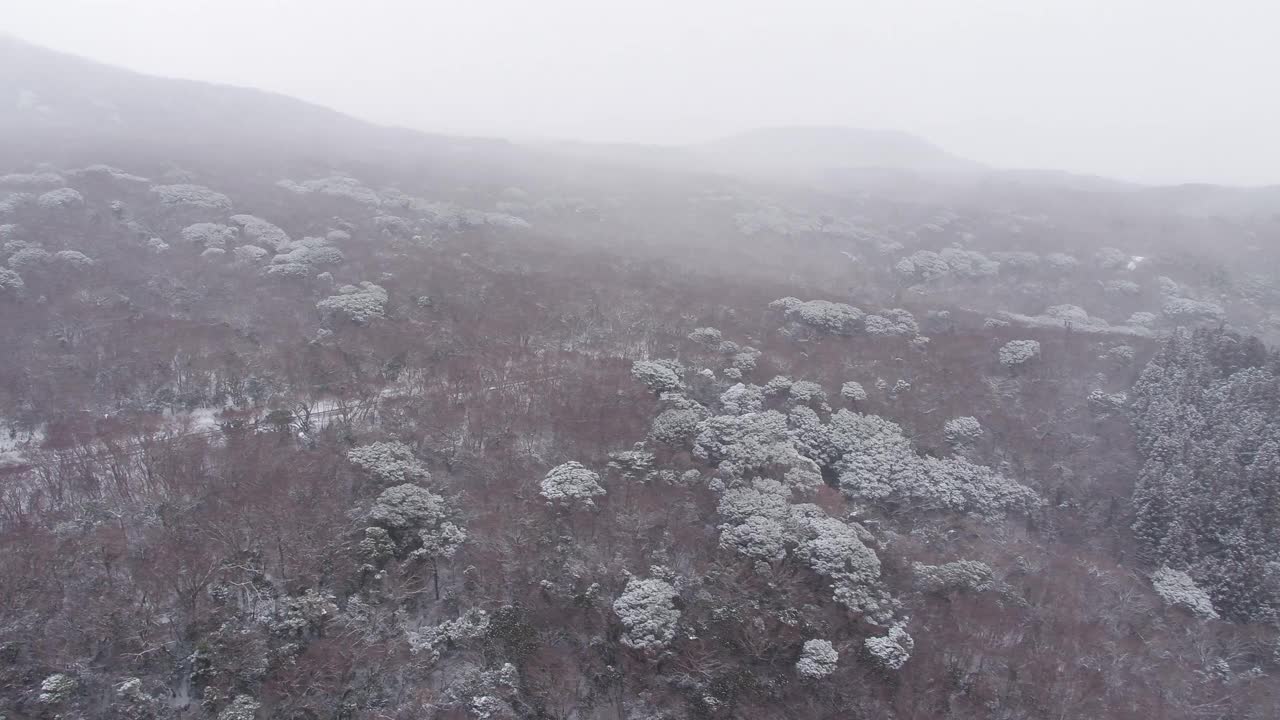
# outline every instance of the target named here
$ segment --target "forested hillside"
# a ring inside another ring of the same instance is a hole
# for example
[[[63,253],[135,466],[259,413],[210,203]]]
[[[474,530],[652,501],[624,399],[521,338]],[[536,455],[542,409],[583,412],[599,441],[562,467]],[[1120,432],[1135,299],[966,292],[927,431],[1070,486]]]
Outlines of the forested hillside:
[[[1243,201],[1212,217],[1144,188],[1085,189],[1031,178],[917,178],[919,194],[830,173],[775,181],[718,169],[622,162],[614,152],[572,152],[387,130],[277,97],[191,84],[168,118],[135,121],[170,84],[14,45],[34,73],[0,69],[0,92],[16,94],[0,134],[0,718],[268,719],[525,718],[648,720],[684,718],[1276,718],[1280,704],[1280,357],[1268,346],[1280,333],[1280,218]],[[84,110],[112,106],[119,122],[97,135],[103,119]]]

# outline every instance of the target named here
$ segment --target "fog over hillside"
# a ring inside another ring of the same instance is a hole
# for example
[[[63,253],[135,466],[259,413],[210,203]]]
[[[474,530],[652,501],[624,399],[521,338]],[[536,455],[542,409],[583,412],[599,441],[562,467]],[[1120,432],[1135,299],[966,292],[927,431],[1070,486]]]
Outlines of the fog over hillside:
[[[1280,186],[1129,182],[1088,167],[1013,163],[968,152],[917,128],[744,113],[740,127],[698,137],[608,137],[631,120],[580,135],[543,132],[575,111],[513,96],[493,101],[509,80],[472,68],[483,102],[410,63],[395,75],[403,114],[330,107],[270,90],[338,24],[352,31],[309,75],[317,88],[352,101],[387,85],[375,72],[365,88],[338,88],[339,60],[360,69],[380,50],[356,32],[377,15],[385,53],[507,48],[501,68],[549,94],[571,48],[607,46],[621,30],[587,37],[588,7],[559,35],[536,12],[438,8],[431,25],[416,4],[291,14],[289,3],[257,3],[255,16],[233,1],[154,7],[153,32],[175,22],[201,28],[172,66],[242,72],[265,36],[279,59],[248,87],[152,75],[0,36],[0,719],[240,720],[834,718],[1260,719],[1280,716],[1280,206]],[[705,42],[735,58],[772,48],[782,69],[837,52],[844,15],[822,22],[781,14],[748,44],[737,14]],[[91,35],[130,25],[140,5],[131,1],[78,7],[74,28],[41,24],[45,10],[23,7],[13,21],[97,48],[119,47]],[[498,102],[517,131],[424,132],[407,109],[431,106],[457,119]],[[705,35],[672,31],[652,71],[659,80]],[[629,13],[635,31],[711,18],[700,5],[681,15]],[[909,37],[952,44],[941,8]],[[133,51],[167,52],[168,36],[139,38]],[[650,76],[617,74],[614,80],[643,95]],[[971,8],[974,34],[1005,17]],[[547,55],[529,67],[504,62],[534,49]],[[742,107],[711,87],[724,115]],[[605,52],[601,67],[640,70]],[[868,21],[902,11],[868,5]],[[724,60],[687,66],[696,78]],[[596,112],[622,101],[608,88]],[[295,34],[272,33],[295,16]]]

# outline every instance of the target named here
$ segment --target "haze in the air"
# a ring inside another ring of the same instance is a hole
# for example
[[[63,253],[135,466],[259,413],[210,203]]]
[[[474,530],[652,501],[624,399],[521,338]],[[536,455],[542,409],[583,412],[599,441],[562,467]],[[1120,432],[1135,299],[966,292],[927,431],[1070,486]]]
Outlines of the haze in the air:
[[[576,0],[443,2],[403,0],[8,0],[0,28],[28,41],[149,73],[257,87],[293,95],[376,121],[443,132],[617,142],[689,143],[765,126],[812,125],[894,129],[918,134],[955,154],[997,166],[1051,168],[1147,182],[1280,183],[1280,95],[1273,90],[1280,63],[1274,28],[1280,27],[1280,5],[1269,0],[1231,0],[1210,4],[1192,0],[876,0],[861,2],[727,0],[627,3]]]

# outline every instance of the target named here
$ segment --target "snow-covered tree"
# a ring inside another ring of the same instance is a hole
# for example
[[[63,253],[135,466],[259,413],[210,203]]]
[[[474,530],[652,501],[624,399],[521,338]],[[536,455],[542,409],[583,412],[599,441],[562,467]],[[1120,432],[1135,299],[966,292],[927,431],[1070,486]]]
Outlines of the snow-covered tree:
[[[343,254],[338,248],[329,246],[323,238],[308,237],[295,242],[285,242],[279,253],[272,258],[272,264],[299,264],[314,267],[330,266],[341,264],[345,259]]]
[[[94,260],[81,252],[73,250],[63,250],[53,254],[52,260],[66,267],[79,270],[91,267],[95,264]]]
[[[910,658],[910,654],[914,647],[914,641],[906,631],[904,625],[900,623],[892,626],[884,636],[867,638],[863,643],[868,652],[880,665],[886,669],[894,671],[901,669]]]
[[[1157,316],[1149,312],[1135,312],[1127,319],[1126,324],[1133,326],[1149,328],[1154,327],[1157,320]]]
[[[384,316],[388,295],[382,287],[367,281],[358,286],[348,285],[339,288],[338,294],[319,301],[316,306],[325,316],[342,315],[361,325]]]
[[[0,267],[0,297],[17,295],[21,294],[25,287],[25,283],[20,275],[16,272],[7,268]]]
[[[1074,256],[1063,253],[1049,253],[1044,259],[1047,266],[1054,271],[1063,273],[1072,271],[1078,267],[1079,262]]]
[[[244,237],[254,244],[264,246],[279,252],[286,248],[291,241],[289,235],[279,227],[261,218],[246,214],[238,214],[230,216],[230,221],[239,227]]]
[[[868,399],[868,394],[860,383],[855,381],[844,382],[841,388],[841,395],[844,399],[855,402],[861,402]]]
[[[719,399],[723,410],[726,414],[735,415],[757,412],[763,408],[764,402],[764,390],[758,385],[737,383],[722,393]]]
[[[380,494],[370,509],[368,516],[371,522],[392,532],[413,531],[436,524],[445,519],[448,514],[446,504],[443,498],[417,485],[406,483],[387,488]]]
[[[699,423],[707,417],[707,412],[700,406],[686,408],[670,407],[659,413],[653,420],[650,431],[650,437],[659,442],[677,446],[684,445],[690,441],[697,432]]]
[[[230,198],[223,194],[202,186],[191,184],[154,185],[149,190],[159,196],[161,203],[168,206],[183,207],[219,211],[230,211],[232,204]]]
[[[235,240],[238,234],[235,228],[217,223],[203,222],[193,224],[186,227],[181,231],[181,236],[185,242],[199,249],[218,248],[225,248],[226,244]]]
[[[606,491],[599,483],[600,475],[573,460],[555,467],[550,470],[541,482],[541,495],[552,503],[591,508],[595,506],[594,498],[605,495]]]
[[[817,505],[801,504],[792,507],[790,516],[798,541],[794,554],[815,572],[831,580],[836,601],[853,611],[864,614],[869,621],[875,623],[886,623],[892,617],[893,603],[879,582],[881,569],[880,560],[874,551],[866,545],[863,538],[871,538],[863,528],[829,516]]]
[[[888,310],[878,314],[868,314],[863,321],[865,333],[872,336],[888,337],[893,336],[912,337],[918,334],[919,329],[918,325],[910,313],[904,310]]]
[[[426,560],[432,564],[436,596],[439,597],[439,559],[451,557],[467,538],[466,532],[452,521],[453,511],[444,498],[417,485],[407,483],[387,488],[377,497],[367,516],[371,523],[386,530],[397,543],[398,554],[413,560]]]
[[[1011,511],[1024,512],[1039,506],[1039,499],[1031,490],[994,472],[989,468],[971,463],[960,456],[943,459],[919,457],[899,426],[883,418],[841,410],[832,416],[828,433],[828,456],[839,456],[832,464],[844,492],[861,499],[923,510],[948,510],[995,517]]]
[[[1211,302],[1201,301],[1180,297],[1167,298],[1161,309],[1162,314],[1172,322],[1179,323],[1191,323],[1200,321],[1221,320],[1225,315],[1225,311],[1220,305]]]
[[[751,515],[737,524],[726,524],[721,526],[720,547],[738,552],[750,559],[768,561],[780,559],[785,556],[788,534],[782,522],[776,519],[762,515]]]
[[[625,629],[621,642],[627,647],[653,654],[665,649],[675,637],[675,632],[681,614],[674,604],[676,593],[672,584],[660,579],[631,577],[623,593],[614,601],[613,608]]]
[[[744,348],[742,351],[735,353],[731,359],[732,368],[743,372],[749,372],[755,369],[761,353],[753,348]]]
[[[1151,580],[1156,593],[1169,605],[1183,608],[1202,618],[1215,619],[1219,617],[1207,592],[1201,589],[1187,573],[1163,565],[1152,575]]]
[[[349,460],[369,474],[382,485],[397,485],[415,482],[427,482],[430,478],[429,472],[421,465],[408,446],[398,441],[377,442],[349,450],[347,456]]]
[[[754,516],[766,517],[777,520],[786,518],[790,510],[788,499],[790,495],[789,489],[779,482],[765,478],[756,478],[751,484],[729,489],[722,494],[717,511],[731,523],[741,523]]]
[[[255,720],[262,703],[248,695],[239,695],[217,715],[217,720]]]
[[[779,375],[773,378],[763,386],[763,391],[766,397],[773,397],[781,395],[788,394],[793,383],[789,377]]]
[[[801,380],[793,383],[789,389],[789,399],[793,402],[805,405],[815,405],[821,407],[826,405],[827,395],[824,389],[818,383]]]
[[[688,334],[688,339],[705,346],[710,347],[717,347],[722,340],[722,335],[721,331],[713,327],[697,328]]]
[[[64,185],[66,181],[62,176],[55,172],[49,171],[41,171],[29,173],[11,173],[0,176],[0,186],[35,189]]]
[[[946,276],[949,272],[950,268],[946,260],[937,253],[929,250],[919,250],[895,263],[894,270],[906,279],[925,282]]]
[[[652,361],[636,361],[632,366],[631,373],[634,378],[656,393],[677,391],[683,388],[683,383],[677,370],[672,367],[672,362]]]
[[[944,436],[947,442],[953,446],[964,445],[974,442],[983,435],[983,429],[979,421],[971,415],[948,420],[944,425]]]
[[[1033,340],[1015,340],[1007,343],[999,349],[999,361],[1006,367],[1015,367],[1023,365],[1040,356],[1041,349],[1040,342]]]
[[[820,331],[836,334],[851,334],[857,329],[865,314],[862,310],[846,304],[822,300],[814,300],[801,303],[785,311],[786,317]]]
[[[257,263],[266,258],[269,253],[266,249],[253,245],[243,245],[233,248],[232,252],[234,259],[238,262],[249,264]]]
[[[1104,247],[1095,253],[1094,258],[1095,263],[1103,270],[1118,270],[1126,267],[1130,261],[1130,256],[1122,251],[1112,247]]]
[[[485,637],[492,627],[492,615],[480,608],[472,607],[467,610],[460,617],[414,631],[407,632],[406,637],[411,655],[425,656],[429,663],[439,662],[442,654],[448,647]]]
[[[787,416],[774,410],[735,416],[723,415],[711,417],[699,424],[698,434],[694,443],[694,456],[719,466],[720,470],[730,475],[740,477],[746,473],[762,472],[771,467],[791,467],[801,459],[793,445],[788,431]]]
[[[939,254],[939,258],[946,263],[948,274],[954,277],[972,280],[987,278],[997,275],[1000,268],[1000,263],[990,259],[979,252],[950,247],[942,250]]]
[[[963,560],[934,566],[915,562],[912,567],[916,585],[924,591],[942,593],[960,590],[981,591],[989,589],[993,585],[992,569],[983,562]]]
[[[654,479],[654,465],[656,458],[654,453],[644,450],[644,443],[637,443],[634,449],[610,453],[607,468],[611,471],[618,474],[626,481],[649,481]]]
[[[795,666],[798,674],[802,677],[809,679],[819,679],[833,674],[837,666],[839,655],[830,641],[822,639],[811,639],[804,643],[801,655]]]
[[[311,270],[308,266],[298,263],[285,263],[283,264],[269,265],[265,270],[266,274],[270,277],[296,280],[309,278],[311,274]]]
[[[84,198],[79,192],[71,188],[64,187],[49,191],[39,196],[37,203],[40,208],[47,211],[57,211],[84,206]]]
[[[55,673],[48,676],[41,682],[40,691],[37,701],[43,705],[52,705],[61,704],[69,701],[77,689],[79,684],[75,677],[64,673]]]

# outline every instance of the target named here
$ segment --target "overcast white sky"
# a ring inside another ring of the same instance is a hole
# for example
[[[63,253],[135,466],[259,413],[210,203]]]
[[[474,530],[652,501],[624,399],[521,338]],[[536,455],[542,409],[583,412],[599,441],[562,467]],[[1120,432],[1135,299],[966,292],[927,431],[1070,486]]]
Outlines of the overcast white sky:
[[[368,119],[437,131],[613,141],[689,142],[771,124],[812,124],[901,129],[919,134],[955,153],[1000,166],[1057,168],[1155,182],[1280,183],[1280,0],[679,0],[451,0],[0,0],[0,29],[32,42],[150,73],[259,87],[312,100]]]

